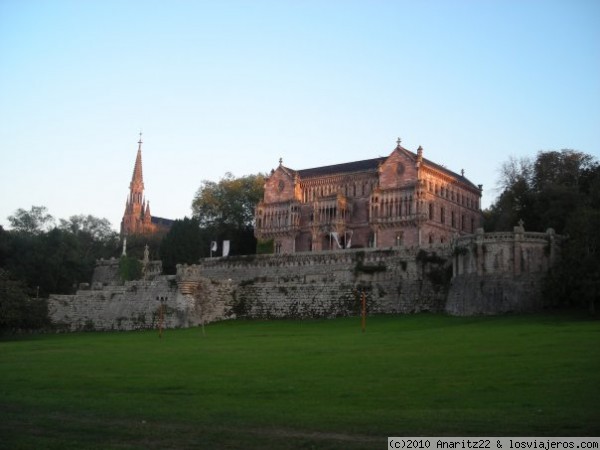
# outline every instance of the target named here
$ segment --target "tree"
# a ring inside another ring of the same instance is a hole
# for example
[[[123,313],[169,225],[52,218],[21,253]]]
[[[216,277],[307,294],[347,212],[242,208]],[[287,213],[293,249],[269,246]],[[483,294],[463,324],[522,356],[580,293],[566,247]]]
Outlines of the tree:
[[[200,313],[202,334],[204,336],[206,335],[205,330],[205,324],[210,316],[210,315],[214,313],[215,307],[214,299],[210,296],[204,284],[199,282],[194,289],[192,293],[196,307],[198,308]]]
[[[26,233],[34,234],[38,234],[51,228],[54,224],[54,217],[47,212],[47,208],[43,206],[32,206],[29,211],[20,208],[12,215],[7,218],[13,230]]]
[[[69,233],[76,237],[79,243],[82,260],[89,264],[94,265],[96,260],[102,258],[108,258],[117,255],[119,247],[119,236],[112,228],[110,222],[104,218],[101,219],[91,215],[73,215],[68,220],[62,219],[59,220],[59,229]]]
[[[0,332],[5,332],[13,330],[32,329],[37,329],[48,325],[47,303],[37,298],[30,298],[28,290],[20,281],[14,279],[10,273],[4,269],[0,268]]]
[[[512,229],[520,219],[524,220],[528,230],[543,231],[550,226],[561,234],[567,226],[566,218],[583,205],[585,194],[582,187],[591,186],[592,173],[597,163],[591,155],[567,149],[559,151],[540,151],[534,160],[523,158],[519,160],[512,158],[501,166],[499,186],[503,189],[495,203],[484,213],[485,221],[484,227],[489,231],[504,231]]]
[[[111,224],[106,218],[98,218],[91,215],[73,215],[68,220],[62,219],[59,220],[59,228],[70,232],[76,235],[85,234],[89,236],[94,240],[104,242],[113,240],[118,234],[112,229]]]
[[[49,224],[55,222],[44,207],[32,207],[31,211],[17,210],[11,221],[13,228],[7,231],[0,229],[0,266],[11,272],[14,277],[42,297],[46,297],[50,294],[68,294],[73,292],[80,282],[86,282],[91,279],[96,259],[107,258],[118,254],[118,242],[116,233],[111,230],[109,222],[105,219],[98,219],[90,215],[73,216],[68,220],[61,220],[59,228],[47,229]]]
[[[173,224],[170,230],[163,239],[160,245],[160,257],[162,261],[164,273],[174,274],[176,270],[176,265],[181,263],[190,264],[197,263],[202,255],[202,249],[210,245],[206,233],[202,233],[200,229],[200,223],[198,219],[185,217],[183,220],[176,220]]]
[[[119,261],[119,272],[120,278],[124,281],[139,280],[142,276],[142,264],[138,258],[127,256],[122,256]]]
[[[494,204],[484,213],[487,231],[509,230],[522,218],[528,230],[543,231],[551,227],[558,233],[566,236],[567,240],[563,243],[559,262],[550,272],[545,282],[544,294],[549,304],[586,306],[594,312],[600,295],[600,239],[597,231],[600,227],[600,164],[592,156],[572,150],[539,152],[534,161],[524,159],[519,161],[512,159],[502,167],[500,184],[504,189]]]
[[[546,278],[545,287],[545,296],[551,304],[563,304],[575,306],[586,306],[591,313],[595,313],[600,301],[600,236],[597,231],[600,227],[600,209],[580,208],[569,219],[566,230],[569,239],[562,245],[560,261],[550,272]]]
[[[220,241],[227,240],[231,241],[230,254],[235,255],[256,253],[256,240],[254,236],[254,207],[263,199],[265,177],[261,174],[244,176],[236,179],[231,173],[227,173],[218,183],[210,181],[203,181],[194,198],[192,205],[194,217],[199,221],[203,243],[201,250],[201,256],[209,256],[210,241]]]
[[[254,226],[254,208],[263,197],[265,177],[261,174],[247,176],[236,178],[230,173],[226,173],[224,177],[218,182],[204,180],[197,192],[192,203],[193,215],[199,220],[201,227],[220,226],[231,226],[239,229]]]
[[[569,149],[565,149],[559,152],[555,151],[539,152],[535,161],[532,182],[532,186],[536,192],[540,192],[551,186],[577,187],[581,178],[586,170],[594,165],[594,160],[592,156]]]

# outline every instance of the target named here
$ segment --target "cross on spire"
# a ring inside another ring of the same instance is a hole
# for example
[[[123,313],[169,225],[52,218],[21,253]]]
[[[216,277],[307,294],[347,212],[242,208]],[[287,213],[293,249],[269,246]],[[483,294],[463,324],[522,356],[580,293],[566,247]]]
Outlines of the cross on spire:
[[[397,141],[397,146],[400,147],[401,142],[401,138],[399,137],[398,136],[396,143]]]
[[[142,133],[140,130],[139,135],[139,139],[138,144],[140,144],[141,145],[143,141],[142,140]]]

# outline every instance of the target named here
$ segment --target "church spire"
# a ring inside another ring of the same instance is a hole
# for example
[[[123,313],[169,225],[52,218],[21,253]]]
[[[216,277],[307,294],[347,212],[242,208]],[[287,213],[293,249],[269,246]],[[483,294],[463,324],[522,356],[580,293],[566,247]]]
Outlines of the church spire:
[[[137,144],[139,144],[135,163],[131,182],[130,187],[132,194],[134,191],[139,193],[143,192],[144,188],[143,180],[142,163],[142,155],[141,151],[142,143],[142,134],[140,131],[140,138]]]
[[[140,137],[138,143],[138,148],[131,181],[130,186],[130,191],[125,210],[121,230],[122,235],[128,235],[134,233],[142,233],[146,231],[142,223],[143,217],[150,213],[146,208],[144,194],[144,187],[142,167],[142,155],[141,151],[142,143],[142,134],[140,131]]]

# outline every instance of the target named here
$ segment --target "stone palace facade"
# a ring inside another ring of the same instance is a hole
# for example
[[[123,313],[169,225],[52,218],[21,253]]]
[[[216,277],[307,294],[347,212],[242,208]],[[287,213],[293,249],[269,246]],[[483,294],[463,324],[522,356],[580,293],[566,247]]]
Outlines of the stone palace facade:
[[[424,158],[422,146],[414,153],[403,147],[399,138],[396,147],[389,156],[347,163],[301,170],[294,170],[283,165],[282,161],[266,180],[264,198],[257,206],[255,212],[255,234],[258,240],[273,240],[275,253],[335,250],[343,248],[379,248],[425,246],[436,244],[446,244],[456,237],[473,233],[482,223],[481,203],[482,185],[476,186],[464,176]]]

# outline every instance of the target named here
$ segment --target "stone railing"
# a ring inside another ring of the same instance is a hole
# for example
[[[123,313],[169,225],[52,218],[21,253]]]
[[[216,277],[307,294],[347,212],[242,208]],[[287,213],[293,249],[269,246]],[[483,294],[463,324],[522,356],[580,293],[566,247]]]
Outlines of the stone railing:
[[[545,232],[525,232],[522,226],[516,226],[512,232],[504,232],[484,233],[482,228],[477,229],[475,234],[459,237],[454,241],[454,256],[453,267],[455,276],[474,273],[481,275],[499,274],[518,275],[525,273],[542,272],[547,270],[556,260],[559,245],[563,237],[555,234],[554,229],[549,229]]]

